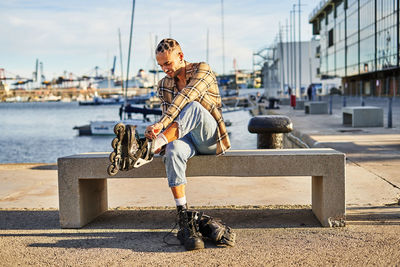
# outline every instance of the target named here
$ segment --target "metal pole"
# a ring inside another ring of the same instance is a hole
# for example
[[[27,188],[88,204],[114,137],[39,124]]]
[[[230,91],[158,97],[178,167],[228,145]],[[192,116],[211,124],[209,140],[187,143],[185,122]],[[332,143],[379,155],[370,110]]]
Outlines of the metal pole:
[[[133,28],[134,14],[135,4],[135,0],[133,0],[132,8],[131,21],[130,33],[129,46],[128,55],[127,72],[126,78],[125,93],[125,107],[127,104],[127,95],[129,79],[129,75],[130,59],[131,52],[132,36]]]
[[[389,93],[388,96],[388,128],[392,128],[392,101],[394,94],[393,92],[393,96],[389,96]],[[395,88],[393,91],[395,92]]]
[[[209,28],[207,28],[207,37],[206,52],[206,61],[209,65]]]
[[[363,82],[364,81],[360,80],[359,85],[360,89],[359,89],[361,101],[361,106],[365,106],[365,104],[363,96]]]
[[[284,55],[283,50],[282,37],[281,26],[279,22],[279,34],[280,52],[280,63],[281,81],[281,90],[284,91],[285,78],[284,73]]]
[[[390,95],[388,98],[388,128],[392,128],[392,98]]]
[[[306,89],[307,87],[307,86],[313,83],[313,81],[312,76],[313,78],[312,71],[312,52],[310,51],[315,51],[315,48],[312,48],[312,39],[309,43],[308,49],[309,61],[309,83],[306,83]]]
[[[287,71],[286,75],[288,87],[290,83],[289,78],[290,80],[289,73],[289,44],[288,29],[289,31],[288,21],[286,18],[286,55],[287,67]]]
[[[121,39],[121,35],[120,28],[118,29],[119,37],[119,44],[120,56],[120,60],[121,76],[121,86],[122,94],[124,94],[124,87],[123,70],[123,61],[122,52]]]
[[[293,33],[294,25],[293,27],[294,22],[292,17],[293,13],[293,10],[291,10],[290,13],[291,27],[290,31],[291,45],[291,73],[292,79],[291,83],[292,93],[295,86],[295,81],[294,74],[295,70],[294,57],[294,44]]]
[[[224,38],[224,15],[223,4],[223,0],[221,0],[221,23],[222,39],[222,57],[223,73],[221,74],[225,74],[225,55]]]
[[[296,71],[297,73],[296,64],[297,57],[296,48],[296,30],[295,21],[296,9],[295,11],[296,6],[294,3],[293,8],[293,30],[294,50],[293,56],[294,64],[294,87],[293,92],[294,90],[294,94],[297,98],[297,78]]]
[[[155,47],[153,46],[153,42],[151,33],[149,33],[149,37],[151,50],[150,53],[151,53],[151,57],[153,62],[153,72],[154,70],[153,77],[153,89],[156,90],[156,83],[157,85],[156,76],[157,69],[156,64],[155,51]],[[155,43],[154,45],[156,45]]]
[[[302,56],[301,49],[301,8],[301,1],[299,0],[298,3],[298,13],[299,31],[299,92],[301,98],[301,54]]]
[[[290,87],[293,88],[293,52],[292,48],[293,44],[292,37],[292,28],[293,30],[292,23],[292,10],[290,10],[290,35],[289,33],[290,39],[290,72]]]
[[[172,33],[171,32],[172,26],[171,17],[169,17],[169,38],[172,38]]]
[[[156,48],[158,44],[158,35],[155,35],[154,44],[155,46],[154,47]],[[156,80],[158,83],[159,79],[159,73],[157,67],[155,68],[156,74]],[[155,57],[155,61],[156,63],[156,59]],[[158,84],[157,85],[158,87]]]
[[[329,114],[332,115],[332,103],[333,105],[332,101],[333,103],[332,99],[332,95],[329,95]]]

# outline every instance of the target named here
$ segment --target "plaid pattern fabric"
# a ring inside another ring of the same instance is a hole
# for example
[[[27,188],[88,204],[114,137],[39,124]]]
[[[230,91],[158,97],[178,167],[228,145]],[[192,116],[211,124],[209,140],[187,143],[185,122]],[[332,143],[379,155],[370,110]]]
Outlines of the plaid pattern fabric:
[[[217,122],[218,126],[217,145],[217,155],[222,154],[231,147],[230,142],[224,121],[222,115],[221,106],[221,99],[216,78],[209,65],[203,62],[201,63],[192,63],[186,62],[186,87],[179,91],[173,78],[166,76],[158,82],[158,95],[162,102],[162,116],[160,121],[165,128],[171,123],[173,122],[183,108],[189,103],[193,101],[197,101],[207,110],[208,110]]]

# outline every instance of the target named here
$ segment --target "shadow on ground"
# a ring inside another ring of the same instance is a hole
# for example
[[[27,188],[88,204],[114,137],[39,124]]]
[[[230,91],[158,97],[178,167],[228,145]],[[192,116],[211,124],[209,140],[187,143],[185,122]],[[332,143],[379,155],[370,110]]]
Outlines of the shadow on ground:
[[[174,245],[167,245],[162,239],[169,233],[175,222],[175,210],[112,210],[105,213],[89,224],[81,229],[60,229],[58,211],[12,211],[2,210],[0,214],[0,237],[16,238],[20,237],[28,239],[28,247],[61,248],[77,248],[81,249],[100,248],[120,248],[143,252],[171,252],[184,251],[183,247],[179,245],[176,238],[172,235],[167,236],[167,242]],[[295,209],[208,209],[202,210],[207,214],[221,219],[237,231],[239,240],[255,230],[259,233],[279,228],[292,229],[317,228],[321,227],[310,209]],[[356,224],[385,225],[400,225],[400,207],[389,207],[380,213],[376,208],[355,209],[347,216],[349,225]],[[206,247],[218,249],[214,244],[206,242]]]
[[[347,158],[353,161],[360,162],[380,162],[392,160],[400,160],[400,144],[370,145],[359,145],[352,142],[327,142],[329,143],[320,142],[317,147],[324,148],[331,148],[346,154]]]
[[[58,168],[57,164],[49,164],[45,165],[40,165],[32,167],[29,169],[36,170],[57,170]]]
[[[388,206],[357,207],[351,208],[347,208],[347,224],[350,225],[400,225],[400,206],[396,204]]]
[[[227,224],[234,228],[286,228],[309,227],[321,227],[318,221],[314,216],[311,209],[251,209],[225,208],[223,209],[197,209],[213,217],[222,219]],[[169,229],[175,224],[176,211],[173,209],[165,209],[137,210],[109,210],[81,229]],[[43,211],[21,210],[0,210],[0,230],[51,230],[60,229],[58,210]]]

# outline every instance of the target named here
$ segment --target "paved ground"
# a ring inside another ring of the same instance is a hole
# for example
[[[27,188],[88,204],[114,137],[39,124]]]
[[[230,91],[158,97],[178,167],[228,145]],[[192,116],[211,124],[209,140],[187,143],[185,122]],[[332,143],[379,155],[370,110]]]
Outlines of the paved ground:
[[[180,246],[169,246],[163,243],[163,237],[172,228],[175,214],[172,200],[164,179],[109,180],[110,211],[82,229],[74,230],[60,229],[58,224],[57,177],[56,165],[47,164],[16,164],[0,165],[0,258],[2,266],[30,265],[41,266],[188,266],[249,266],[272,265],[284,266],[313,265],[352,265],[356,266],[373,265],[393,266],[400,265],[400,207],[398,203],[400,195],[400,105],[395,101],[393,128],[350,128],[341,126],[340,100],[336,99],[332,115],[306,115],[302,111],[283,106],[278,112],[289,116],[293,122],[296,134],[313,147],[332,147],[347,154],[347,174],[346,189],[347,227],[329,229],[320,227],[310,210],[310,177],[282,178],[242,178],[238,179],[220,178],[210,183],[210,178],[191,178],[188,187],[188,196],[190,204],[214,216],[222,218],[235,229],[238,235],[237,247],[231,248],[219,248],[207,242],[205,251],[187,252]],[[385,107],[385,101],[374,99],[366,99],[367,105],[372,104]],[[358,99],[348,99],[348,105],[358,105]],[[168,242],[175,243],[174,237],[168,237]],[[387,114],[385,109],[385,126]]]
[[[173,225],[175,211],[162,209],[150,210],[121,210],[108,212],[91,224],[80,230],[59,230],[57,210],[35,211],[30,210],[16,211],[0,211],[0,257],[2,266],[32,265],[37,266],[271,266],[296,266],[313,265],[364,266],[368,265],[393,266],[400,264],[400,226],[399,209],[390,207],[381,209],[377,215],[373,208],[356,210],[350,209],[348,217],[348,226],[341,228],[321,228],[307,207],[278,207],[274,209],[211,209],[206,212],[225,219],[227,223],[234,227],[238,235],[237,245],[232,248],[221,248],[206,242],[206,249],[201,251],[187,252],[180,246],[169,246],[163,243],[163,238]],[[176,239],[172,237],[167,239],[169,243],[175,243]]]

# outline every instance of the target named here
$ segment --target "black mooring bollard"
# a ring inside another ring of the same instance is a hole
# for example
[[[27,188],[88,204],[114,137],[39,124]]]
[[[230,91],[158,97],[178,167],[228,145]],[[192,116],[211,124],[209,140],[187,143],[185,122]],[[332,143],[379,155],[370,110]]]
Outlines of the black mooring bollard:
[[[250,119],[248,126],[248,132],[257,134],[257,149],[283,149],[283,133],[287,133],[293,131],[293,126],[291,121],[288,116],[276,115],[266,115],[264,116],[257,116]]]

